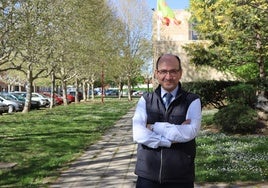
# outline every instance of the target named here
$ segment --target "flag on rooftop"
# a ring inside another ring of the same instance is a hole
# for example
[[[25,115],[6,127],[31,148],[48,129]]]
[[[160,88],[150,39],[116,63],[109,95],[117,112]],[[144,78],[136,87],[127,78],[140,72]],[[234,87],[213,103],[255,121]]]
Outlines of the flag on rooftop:
[[[166,0],[158,0],[157,3],[157,8],[159,19],[161,19],[162,23],[165,25],[169,26],[170,22],[172,21],[177,25],[178,25],[182,22],[179,20],[177,20],[174,12],[167,4],[165,1]]]

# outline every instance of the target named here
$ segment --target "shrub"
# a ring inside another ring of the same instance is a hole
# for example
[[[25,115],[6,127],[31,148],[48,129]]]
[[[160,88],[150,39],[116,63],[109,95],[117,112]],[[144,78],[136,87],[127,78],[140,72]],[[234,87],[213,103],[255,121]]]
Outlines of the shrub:
[[[257,100],[256,93],[256,89],[251,85],[243,83],[240,83],[240,84],[233,86],[227,87],[226,89],[226,93],[228,101],[232,103],[238,103],[250,106],[250,107],[254,108],[254,106]]]
[[[240,103],[232,103],[222,108],[215,114],[213,119],[216,124],[217,125],[218,125],[221,130],[228,133],[252,133],[256,131],[257,127],[257,113],[255,110],[248,106]]]
[[[246,83],[253,85],[257,88],[258,95],[259,94],[261,94],[259,93],[264,92],[264,97],[268,98],[268,78],[256,78],[258,79],[251,80]]]
[[[226,88],[230,86],[236,85],[240,82],[234,81],[223,81],[209,80],[211,81],[193,82],[183,83],[183,87],[184,89],[195,93],[199,95],[201,99],[202,103],[202,107],[207,106],[213,106],[213,107],[218,109],[224,106],[225,106],[226,95],[225,90]]]

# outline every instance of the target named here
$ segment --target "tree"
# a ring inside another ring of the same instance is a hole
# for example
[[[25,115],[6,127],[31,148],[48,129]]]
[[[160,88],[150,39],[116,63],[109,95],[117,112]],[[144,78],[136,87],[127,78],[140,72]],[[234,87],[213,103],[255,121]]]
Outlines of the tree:
[[[267,0],[218,0],[208,1],[190,0],[190,9],[192,16],[192,22],[194,22],[194,28],[199,35],[199,39],[205,40],[207,42],[194,44],[187,46],[186,49],[192,58],[192,62],[198,65],[208,65],[223,71],[230,71],[238,77],[248,80],[257,78],[266,79],[268,67],[267,55],[268,55],[267,49],[268,47],[267,41],[268,33],[268,16],[262,16],[267,14],[268,9]]]
[[[50,18],[48,14],[49,10],[49,2],[45,1],[37,0],[32,1],[23,1],[16,4],[16,10],[17,22],[15,23],[16,33],[15,38],[13,38],[14,45],[15,50],[18,54],[15,61],[10,62],[13,67],[17,67],[17,70],[23,72],[26,76],[27,83],[26,87],[27,93],[26,100],[23,112],[28,112],[30,108],[31,95],[34,80],[40,77],[45,77],[50,74],[47,64],[49,60],[50,56],[50,52],[48,43],[49,41],[49,32],[50,22],[51,16]]]
[[[131,93],[132,87],[131,81],[134,77],[140,73],[143,63],[147,61],[151,57],[152,47],[150,40],[149,27],[151,20],[151,14],[149,10],[144,1],[140,0],[121,0],[117,2],[117,8],[118,12],[117,13],[124,24],[125,28],[123,34],[125,38],[124,40],[124,44],[122,47],[120,55],[122,56],[122,60],[120,65],[124,71],[124,74],[127,80],[128,90],[128,99],[132,101]]]
[[[149,86],[152,80],[153,70],[152,63],[153,65],[153,63],[149,61],[145,62],[145,63],[142,68],[142,74],[144,78],[147,85],[147,92],[149,92],[150,88],[150,86]]]
[[[15,33],[16,27],[15,29],[15,24],[17,20],[16,12],[16,8],[15,6],[17,2],[16,0],[15,1],[7,0],[1,0],[0,3],[0,72],[3,72],[11,69],[15,69],[18,67],[11,67],[9,63],[11,61],[15,58],[17,53],[14,50],[15,45],[14,44],[12,39],[13,39]]]
[[[112,74],[111,67],[116,66],[117,62],[113,61],[119,53],[122,35],[120,34],[122,31],[122,23],[117,17],[107,2],[108,1],[102,1],[102,3],[98,2],[97,5],[92,4],[91,10],[93,9],[90,21],[87,26],[88,31],[92,31],[88,35],[90,40],[89,45],[90,61],[95,65],[91,66],[97,70],[93,70],[91,76],[90,75],[91,80],[97,76],[101,76],[100,77],[102,88],[102,102],[104,102],[103,94],[104,90],[105,80]]]
[[[134,11],[145,12],[144,6],[139,7],[142,1],[130,1],[137,6],[130,10],[133,12],[124,18],[112,9],[111,3],[108,4],[108,0],[101,0],[97,1],[61,0],[50,1],[46,0],[19,1],[13,1],[4,1],[0,6],[2,12],[0,28],[2,26],[1,35],[2,49],[0,63],[6,63],[0,65],[0,71],[3,70],[15,69],[23,73],[26,80],[27,92],[27,98],[24,112],[28,112],[29,108],[34,81],[46,78],[46,82],[50,75],[51,85],[51,91],[53,95],[56,80],[60,80],[65,105],[67,105],[67,84],[71,84],[76,83],[76,90],[83,82],[85,91],[87,81],[94,89],[94,82],[102,80],[102,87],[108,79],[113,81],[121,85],[127,77],[130,86],[133,79],[138,73],[142,64],[150,54],[150,43],[148,39],[148,32],[144,28],[149,21],[144,13],[138,21],[130,17],[137,14]]]

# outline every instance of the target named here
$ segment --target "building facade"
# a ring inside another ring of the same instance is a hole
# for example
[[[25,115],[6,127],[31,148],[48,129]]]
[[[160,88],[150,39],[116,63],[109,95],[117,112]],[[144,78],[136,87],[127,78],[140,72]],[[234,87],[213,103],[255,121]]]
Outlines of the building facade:
[[[190,22],[190,13],[184,10],[174,10],[177,20],[181,20],[181,24],[177,25],[171,22],[168,27],[160,22],[159,24],[158,18],[157,11],[154,11],[153,18],[153,32],[152,30],[153,35],[154,65],[155,70],[155,64],[158,57],[163,54],[167,53],[171,53],[175,54],[179,56],[182,62],[183,74],[181,81],[184,82],[198,81],[207,80],[225,80],[232,79],[232,76],[223,73],[209,67],[197,67],[190,63],[190,57],[183,48],[186,44],[197,42],[208,42],[206,41],[201,41],[197,40],[197,36],[196,32],[192,30],[192,25]]]

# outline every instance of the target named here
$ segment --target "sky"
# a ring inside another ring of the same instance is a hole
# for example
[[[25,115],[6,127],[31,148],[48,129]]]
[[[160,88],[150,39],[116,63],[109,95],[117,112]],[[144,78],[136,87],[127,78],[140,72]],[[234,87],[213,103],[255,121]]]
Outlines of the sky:
[[[189,0],[166,0],[167,5],[172,9],[176,9],[174,10],[181,9],[185,9],[189,7]],[[156,9],[157,5],[156,7],[157,3],[157,0],[145,0],[147,1],[149,6],[151,7],[149,8],[153,8]]]

